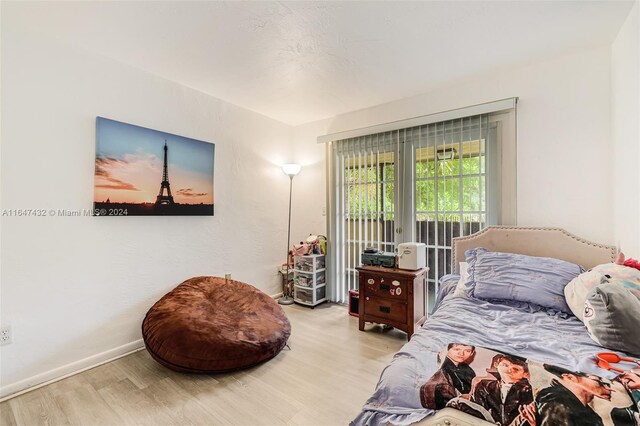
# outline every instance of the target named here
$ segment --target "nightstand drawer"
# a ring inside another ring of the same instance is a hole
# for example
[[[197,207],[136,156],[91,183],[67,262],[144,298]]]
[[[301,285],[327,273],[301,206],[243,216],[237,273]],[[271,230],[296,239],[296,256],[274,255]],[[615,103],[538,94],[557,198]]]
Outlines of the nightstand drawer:
[[[413,333],[415,328],[419,327],[425,316],[424,303],[424,281],[429,268],[424,268],[414,271],[408,271],[376,266],[358,266],[359,300],[359,330],[364,331],[366,322],[390,325],[406,332],[409,339]]]
[[[375,297],[366,297],[364,304],[364,314],[398,322],[407,322],[407,304],[404,302],[394,300]]]
[[[377,275],[364,275],[364,281],[367,295],[375,297],[381,297],[407,301],[407,288],[408,290],[407,282],[403,280],[390,279],[389,277],[384,277]]]

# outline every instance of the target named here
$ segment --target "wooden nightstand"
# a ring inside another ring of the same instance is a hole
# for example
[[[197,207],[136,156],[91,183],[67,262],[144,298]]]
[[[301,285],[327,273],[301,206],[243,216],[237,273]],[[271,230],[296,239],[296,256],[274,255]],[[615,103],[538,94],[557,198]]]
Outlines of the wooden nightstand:
[[[428,267],[415,271],[411,271],[373,266],[360,266],[355,268],[359,271],[359,330],[364,331],[365,322],[372,322],[390,325],[406,332],[409,340],[415,330],[424,320],[425,316],[424,284]]]

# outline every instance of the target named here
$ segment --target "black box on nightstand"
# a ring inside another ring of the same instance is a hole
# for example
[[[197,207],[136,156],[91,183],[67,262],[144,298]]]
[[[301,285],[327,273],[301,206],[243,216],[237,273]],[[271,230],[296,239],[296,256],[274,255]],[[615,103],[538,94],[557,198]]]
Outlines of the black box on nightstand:
[[[349,313],[350,315],[358,317],[359,315],[359,291],[355,290],[350,290],[349,293]]]

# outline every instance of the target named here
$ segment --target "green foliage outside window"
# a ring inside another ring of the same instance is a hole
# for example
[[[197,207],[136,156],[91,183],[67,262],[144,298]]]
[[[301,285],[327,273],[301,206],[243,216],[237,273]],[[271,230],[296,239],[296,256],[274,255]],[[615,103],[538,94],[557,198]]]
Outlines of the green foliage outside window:
[[[460,221],[459,212],[461,208],[466,212],[480,212],[486,210],[485,183],[485,156],[476,156],[444,160],[420,161],[416,163],[416,208],[417,220],[436,220],[436,206],[440,214],[438,220]],[[345,204],[347,218],[354,219],[394,220],[395,165],[391,163],[380,165],[374,165],[358,168],[345,168],[346,197]],[[479,214],[465,215],[465,220],[480,217]]]
[[[345,183],[347,187],[346,196],[346,214],[351,219],[367,219],[390,220],[394,220],[394,212],[395,166],[392,162],[387,164],[375,165],[359,168],[349,168],[345,169]]]

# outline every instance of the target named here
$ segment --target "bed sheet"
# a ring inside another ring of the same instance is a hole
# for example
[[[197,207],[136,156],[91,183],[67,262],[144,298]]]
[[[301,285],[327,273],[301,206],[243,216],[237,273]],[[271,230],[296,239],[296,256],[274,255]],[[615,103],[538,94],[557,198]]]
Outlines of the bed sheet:
[[[519,355],[537,361],[610,378],[615,375],[597,367],[593,357],[604,349],[589,338],[582,322],[572,315],[528,303],[499,300],[486,301],[452,294],[459,277],[454,274],[443,278],[434,311],[421,327],[394,357],[392,361],[383,371],[374,393],[366,402],[361,413],[352,421],[351,425],[374,425],[383,424],[406,425],[419,421],[435,411],[423,408],[420,401],[419,389],[438,369],[437,355],[449,342],[459,342]]]

